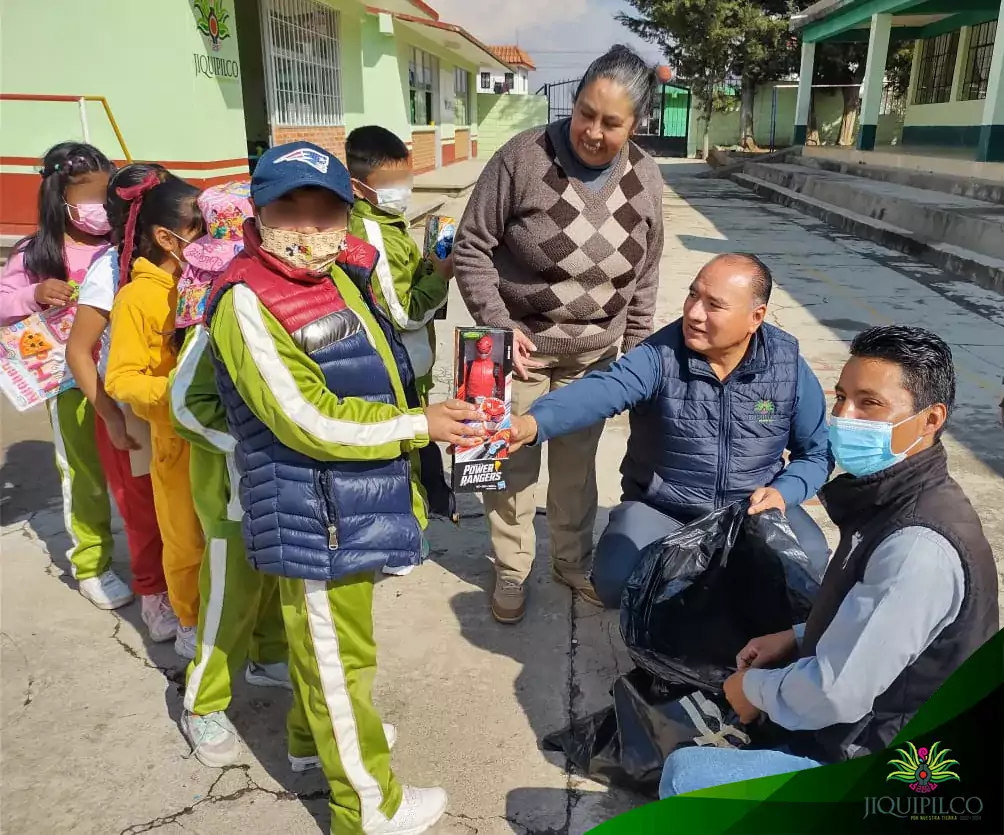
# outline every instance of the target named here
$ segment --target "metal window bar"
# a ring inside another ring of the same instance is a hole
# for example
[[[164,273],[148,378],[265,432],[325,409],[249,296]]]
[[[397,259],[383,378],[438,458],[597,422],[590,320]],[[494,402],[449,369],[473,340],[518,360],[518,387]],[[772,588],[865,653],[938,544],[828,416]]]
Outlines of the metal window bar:
[[[938,35],[936,38],[923,40],[918,82],[914,102],[917,105],[948,102],[950,98],[958,45],[959,31]]]
[[[260,0],[269,106],[273,125],[312,127],[344,125],[340,77],[339,21],[337,11],[315,0]]]
[[[960,96],[961,100],[981,100],[986,98],[993,50],[997,27],[997,20],[989,20],[972,28],[970,35]]]
[[[435,103],[438,98],[439,82],[439,67],[437,58],[420,49],[412,48],[409,66],[409,97],[411,105],[411,124],[416,125],[430,125],[435,118]]]

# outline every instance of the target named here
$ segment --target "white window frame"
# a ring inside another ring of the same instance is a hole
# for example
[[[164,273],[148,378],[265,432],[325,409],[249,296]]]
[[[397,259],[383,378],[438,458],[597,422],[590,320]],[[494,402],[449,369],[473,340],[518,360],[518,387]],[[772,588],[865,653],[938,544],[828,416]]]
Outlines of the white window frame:
[[[470,126],[471,114],[471,106],[470,83],[471,73],[463,67],[454,67],[454,76],[455,104],[454,109],[455,125],[463,127]],[[463,104],[463,116],[461,121],[461,110],[459,104]]]
[[[338,11],[316,0],[260,0],[259,10],[262,29],[267,96],[271,127],[311,127],[344,126],[344,105],[341,91],[340,22]],[[318,49],[318,56],[309,54]]]
[[[425,127],[438,123],[439,65],[439,60],[437,56],[417,47],[409,46],[409,119],[413,127]],[[413,91],[417,96],[420,92],[425,98],[425,106],[427,110],[425,122],[419,122],[412,118],[412,110],[411,95]]]

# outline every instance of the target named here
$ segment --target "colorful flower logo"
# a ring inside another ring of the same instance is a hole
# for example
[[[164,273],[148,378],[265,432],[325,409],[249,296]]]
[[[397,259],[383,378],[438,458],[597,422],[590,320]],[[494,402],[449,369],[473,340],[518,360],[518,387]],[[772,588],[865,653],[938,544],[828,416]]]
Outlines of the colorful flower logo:
[[[754,405],[754,412],[756,419],[762,423],[770,422],[774,417],[776,409],[773,402],[765,399],[761,399]]]
[[[889,765],[895,768],[887,777],[887,781],[893,780],[908,783],[910,789],[917,793],[926,794],[934,791],[940,783],[952,780],[960,781],[960,777],[950,769],[950,766],[957,765],[958,761],[948,758],[951,749],[939,750],[940,742],[935,742],[930,749],[923,747],[917,749],[913,744],[908,742],[908,749],[896,749],[899,758],[891,759]]]
[[[198,29],[205,36],[210,38],[213,50],[218,51],[220,47],[220,42],[230,37],[230,32],[227,22],[230,16],[224,5],[224,0],[193,0],[193,7],[196,13],[196,24]]]

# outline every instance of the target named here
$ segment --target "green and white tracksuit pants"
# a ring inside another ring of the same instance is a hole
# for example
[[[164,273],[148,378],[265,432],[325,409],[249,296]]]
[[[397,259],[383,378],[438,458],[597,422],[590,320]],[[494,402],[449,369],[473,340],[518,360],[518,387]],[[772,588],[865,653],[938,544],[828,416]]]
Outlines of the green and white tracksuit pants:
[[[206,548],[200,571],[200,606],[195,660],[189,665],[184,708],[199,715],[226,710],[231,702],[232,683],[241,673],[248,658],[257,663],[286,662],[287,653],[278,588],[278,578],[256,571],[247,560],[240,527],[241,510],[236,488],[237,478],[231,455],[211,452],[193,444],[190,455],[190,469],[194,503],[205,534]]]
[[[73,577],[79,581],[99,576],[111,567],[114,543],[111,527],[111,505],[108,488],[95,437],[95,410],[79,389],[73,388],[61,393],[47,403],[52,426],[56,463],[61,483],[65,527],[71,541],[71,548],[65,553],[70,562]]]
[[[372,703],[372,688],[377,666],[372,616],[374,575],[365,573],[336,582],[307,581],[288,578],[279,578],[282,609],[289,645],[290,672],[294,690],[294,703],[287,720],[290,754],[297,757],[318,756],[331,791],[331,833],[362,835],[396,814],[403,792],[391,769],[389,750],[380,717]]]

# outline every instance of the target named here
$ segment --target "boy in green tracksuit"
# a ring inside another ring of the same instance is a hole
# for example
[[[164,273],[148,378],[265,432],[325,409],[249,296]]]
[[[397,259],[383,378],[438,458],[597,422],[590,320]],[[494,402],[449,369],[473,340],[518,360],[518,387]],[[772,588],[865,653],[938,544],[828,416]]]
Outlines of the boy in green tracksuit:
[[[415,406],[413,371],[387,319],[372,302],[369,288],[377,255],[370,245],[346,235],[353,194],[348,172],[334,155],[307,142],[271,147],[257,164],[250,188],[257,218],[244,226],[244,248],[211,290],[206,311],[218,387],[236,447],[247,556],[258,571],[278,576],[295,703],[287,721],[292,764],[319,761],[331,790],[332,831],[352,835],[417,835],[431,827],[446,809],[443,790],[402,787],[390,767],[389,739],[371,699],[377,661],[372,612],[375,571],[420,563],[426,512],[415,464],[417,451],[436,441],[470,446],[479,434],[476,408],[460,401]]]
[[[234,457],[236,443],[227,426],[226,413],[217,389],[208,333],[202,323],[197,301],[242,244],[242,221],[252,214],[247,183],[231,183],[209,189],[198,198],[208,233],[185,249],[188,268],[182,278],[177,327],[188,329],[171,382],[171,417],[176,432],[190,444],[190,478],[195,506],[207,543],[200,573],[200,607],[195,658],[188,667],[182,727],[197,759],[206,766],[220,768],[235,762],[241,754],[241,739],[225,713],[231,701],[232,682],[243,671],[249,685],[291,689],[287,665],[287,648],[276,577],[256,572],[247,560],[241,530],[242,510],[238,491],[239,478]]]
[[[433,384],[432,371],[435,360],[436,336],[433,322],[436,313],[446,303],[453,271],[452,256],[442,260],[425,258],[410,234],[406,214],[412,190],[408,148],[395,134],[380,126],[365,126],[352,131],[346,142],[346,158],[357,198],[350,216],[349,233],[371,243],[380,254],[374,286],[377,302],[392,320],[408,352],[417,380],[418,394],[425,403]]]

